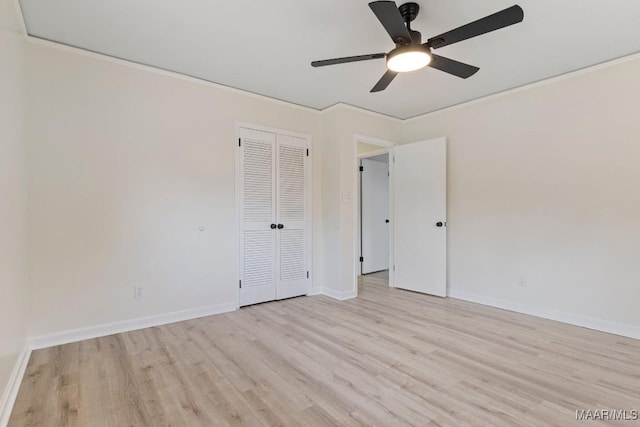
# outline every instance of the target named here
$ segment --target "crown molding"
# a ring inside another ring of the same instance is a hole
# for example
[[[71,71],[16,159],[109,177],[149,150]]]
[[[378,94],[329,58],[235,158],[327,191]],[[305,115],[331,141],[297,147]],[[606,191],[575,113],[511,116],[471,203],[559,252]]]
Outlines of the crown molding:
[[[405,120],[396,117],[364,108],[356,106],[346,103],[342,102],[338,102],[320,110],[320,112],[324,114],[324,113],[332,111],[336,109],[345,109],[358,112],[364,114],[393,121],[401,124]]]
[[[408,118],[403,120],[403,124],[456,110],[507,96],[524,91],[540,87],[594,72],[628,62],[640,59],[640,52],[624,56],[572,71],[519,86],[499,92],[487,95],[422,114]]]
[[[159,75],[173,78],[187,82],[213,88],[264,101],[270,102],[316,114],[321,113],[317,109],[272,97],[267,96],[211,81],[198,77],[161,68],[105,54],[79,47],[27,34],[27,41],[35,45],[40,45],[59,50],[124,66],[130,68],[144,71]]]
[[[28,35],[26,27],[26,21],[25,21],[20,2],[20,0],[13,0],[13,5],[16,15],[17,21],[18,19],[18,24],[20,28],[18,32],[19,33],[26,38]]]
[[[250,97],[305,111],[314,114],[322,114],[335,109],[345,109],[368,115],[393,121],[398,123],[402,123],[402,119],[356,106],[347,103],[339,102],[323,109],[318,109],[275,98],[214,82],[198,77],[161,68],[93,51],[79,47],[27,34],[25,29],[24,35],[27,41],[35,45],[39,45],[83,56],[101,60],[111,63],[122,65],[127,67],[181,80]]]

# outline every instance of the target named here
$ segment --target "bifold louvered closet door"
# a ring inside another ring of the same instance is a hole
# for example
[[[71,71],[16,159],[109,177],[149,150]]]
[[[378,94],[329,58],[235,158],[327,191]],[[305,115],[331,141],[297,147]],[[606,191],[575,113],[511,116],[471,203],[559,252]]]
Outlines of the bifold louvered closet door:
[[[244,128],[240,128],[240,186],[240,306],[307,294],[309,289],[310,235],[308,156],[309,140],[305,138]]]

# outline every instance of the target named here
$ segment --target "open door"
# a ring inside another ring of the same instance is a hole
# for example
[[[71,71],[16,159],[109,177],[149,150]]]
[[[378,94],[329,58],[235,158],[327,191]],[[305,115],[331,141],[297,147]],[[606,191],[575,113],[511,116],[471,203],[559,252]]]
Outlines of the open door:
[[[361,159],[361,246],[362,266],[361,273],[366,274],[389,269],[389,185],[388,162],[368,159]]]
[[[392,285],[399,288],[440,296],[446,296],[447,290],[446,263],[446,138],[439,138],[431,140],[402,145],[394,147],[393,180],[394,198],[393,207],[394,259],[395,271]]]

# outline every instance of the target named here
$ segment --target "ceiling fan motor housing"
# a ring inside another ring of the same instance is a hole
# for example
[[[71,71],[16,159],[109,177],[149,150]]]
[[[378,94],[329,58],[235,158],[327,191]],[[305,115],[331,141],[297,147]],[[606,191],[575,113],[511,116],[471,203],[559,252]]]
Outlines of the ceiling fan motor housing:
[[[418,31],[411,30],[409,31],[412,38],[411,43],[412,44],[422,44],[421,33]]]
[[[403,3],[399,8],[399,10],[405,22],[408,23],[414,20],[417,16],[419,12],[419,5],[414,2]]]
[[[402,4],[399,8],[398,8],[402,17],[411,36],[411,40],[400,40],[397,44],[398,46],[402,45],[413,44],[421,44],[421,33],[417,31],[411,29],[410,23],[416,18],[419,12],[419,4],[412,2]]]

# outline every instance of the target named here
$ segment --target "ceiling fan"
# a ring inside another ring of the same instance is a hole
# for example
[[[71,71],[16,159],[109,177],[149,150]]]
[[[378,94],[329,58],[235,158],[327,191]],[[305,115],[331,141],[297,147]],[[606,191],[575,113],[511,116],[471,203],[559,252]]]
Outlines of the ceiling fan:
[[[419,5],[413,2],[405,3],[398,8],[394,1],[375,1],[368,4],[397,47],[387,53],[380,53],[330,59],[310,62],[313,67],[317,67],[352,62],[386,58],[387,71],[369,92],[378,92],[383,90],[388,86],[398,73],[417,70],[429,66],[465,79],[476,73],[480,68],[433,54],[433,50],[518,23],[523,20],[524,13],[521,7],[516,5],[439,35],[431,38],[424,44],[421,40],[421,33],[411,29],[410,23],[417,17],[419,10]]]

